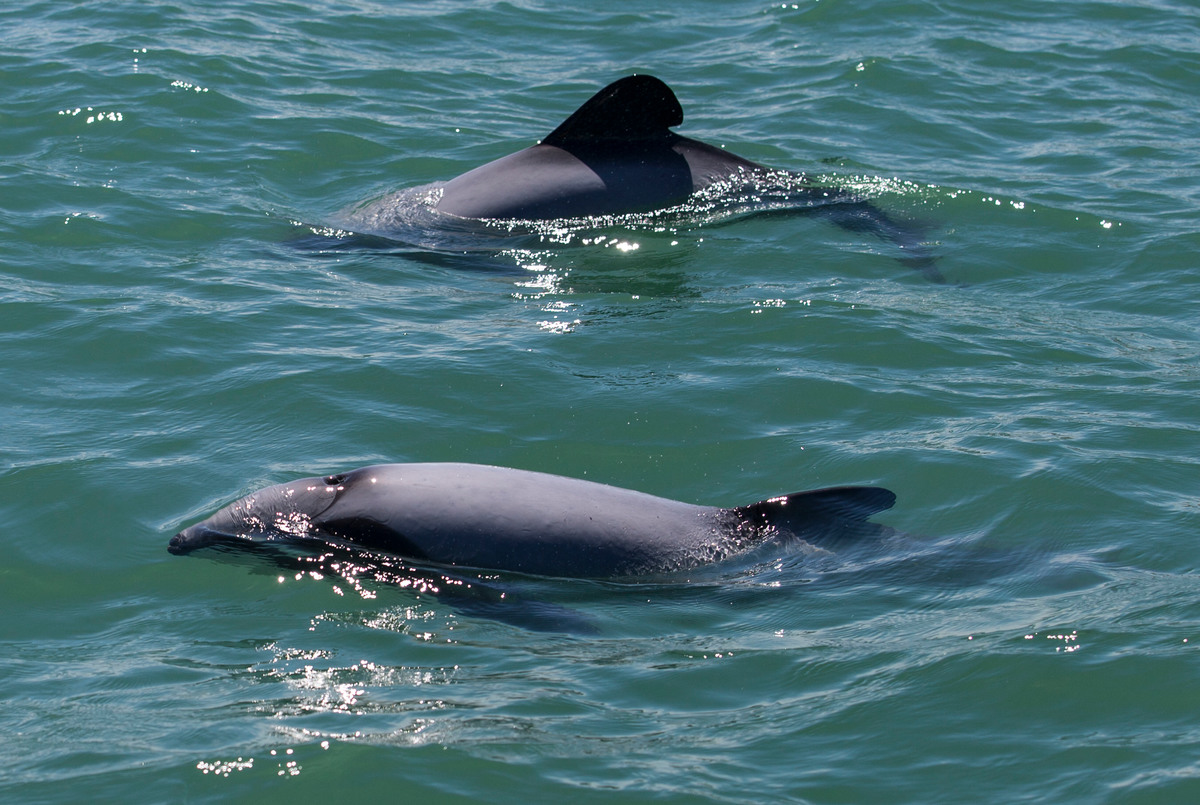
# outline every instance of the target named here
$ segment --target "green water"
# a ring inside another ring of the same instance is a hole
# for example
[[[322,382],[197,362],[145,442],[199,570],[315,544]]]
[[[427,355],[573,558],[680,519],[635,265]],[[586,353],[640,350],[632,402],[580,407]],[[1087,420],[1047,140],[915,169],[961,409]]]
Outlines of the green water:
[[[0,799],[17,802],[316,801],[331,797],[412,801],[1188,802],[1200,795],[1197,538],[1200,521],[1200,264],[1200,13],[1188,3],[684,2],[642,12],[622,4],[210,4],[32,3],[0,9],[0,540],[6,560],[0,572]],[[166,554],[170,534],[261,485],[385,461],[477,461],[588,478],[691,502],[728,506],[817,486],[871,483],[895,490],[894,538],[842,552],[780,550],[757,563],[642,584],[519,579],[520,595],[586,617],[595,634],[529,631],[393,585],[294,575],[250,557]],[[411,249],[299,248],[296,240],[361,201],[452,176],[536,141],[604,83],[637,70],[666,79],[685,108],[683,132],[769,165],[837,178],[923,228],[946,284],[906,268],[890,244],[810,216],[762,216],[697,226],[603,228],[484,259],[438,260]]]

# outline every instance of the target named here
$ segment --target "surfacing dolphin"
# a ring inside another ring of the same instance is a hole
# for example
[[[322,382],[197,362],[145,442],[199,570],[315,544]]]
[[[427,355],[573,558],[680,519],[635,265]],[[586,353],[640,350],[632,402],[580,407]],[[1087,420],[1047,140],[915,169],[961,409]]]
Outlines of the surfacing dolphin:
[[[882,527],[867,523],[869,517],[894,505],[894,493],[879,487],[838,487],[781,496],[730,509],[695,505],[598,483],[542,473],[483,465],[449,463],[381,464],[325,477],[308,478],[268,487],[245,497],[173,536],[167,550],[178,555],[208,546],[253,548],[273,544],[325,550],[373,552],[435,564],[563,577],[616,578],[682,571],[733,557],[767,541],[801,539],[812,542],[881,533]]]
[[[650,211],[672,207],[715,182],[766,170],[763,166],[713,146],[669,131],[683,122],[683,110],[673,91],[662,81],[649,75],[634,75],[617,80],[601,90],[537,144],[464,173],[443,186],[435,207],[439,211],[467,218],[544,219],[588,217]]]
[[[859,196],[844,189],[816,184],[803,174],[769,168],[725,150],[669,130],[683,122],[683,110],[673,91],[662,81],[650,75],[630,75],[601,89],[537,144],[485,164],[443,183],[398,192],[349,213],[343,222],[348,229],[366,235],[389,237],[398,229],[430,226],[413,210],[432,210],[461,219],[541,221],[646,213],[679,207],[698,193],[719,188],[717,208],[731,212],[788,211],[816,212],[849,230],[867,232],[891,242],[906,252],[904,260],[934,281],[944,281],[912,228],[897,222]]]

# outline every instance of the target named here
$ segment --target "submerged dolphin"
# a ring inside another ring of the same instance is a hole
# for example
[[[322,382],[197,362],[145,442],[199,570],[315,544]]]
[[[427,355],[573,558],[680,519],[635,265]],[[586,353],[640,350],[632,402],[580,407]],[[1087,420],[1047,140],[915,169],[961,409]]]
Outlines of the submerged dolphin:
[[[562,577],[612,578],[683,570],[731,557],[770,539],[825,539],[882,531],[865,520],[894,504],[895,494],[879,487],[841,487],[791,494],[729,509],[695,505],[602,484],[542,473],[475,464],[422,463],[377,465],[326,477],[309,478],[265,488],[241,499],[172,537],[168,551],[181,555],[206,546],[259,546],[268,543],[375,552],[434,563]]]

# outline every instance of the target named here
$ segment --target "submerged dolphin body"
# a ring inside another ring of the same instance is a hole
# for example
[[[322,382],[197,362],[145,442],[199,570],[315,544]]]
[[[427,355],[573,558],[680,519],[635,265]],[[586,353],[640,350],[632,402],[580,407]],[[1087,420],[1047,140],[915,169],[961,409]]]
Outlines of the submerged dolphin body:
[[[267,488],[247,496],[172,537],[168,550],[177,555],[208,546],[256,548],[271,544],[384,554],[429,563],[563,577],[616,578],[686,570],[740,554],[770,539],[824,540],[880,533],[883,528],[866,522],[868,517],[893,505],[895,494],[879,487],[842,487],[792,494],[730,509],[695,505],[592,482],[529,471],[472,464],[429,463],[377,465],[326,477],[308,478]]]

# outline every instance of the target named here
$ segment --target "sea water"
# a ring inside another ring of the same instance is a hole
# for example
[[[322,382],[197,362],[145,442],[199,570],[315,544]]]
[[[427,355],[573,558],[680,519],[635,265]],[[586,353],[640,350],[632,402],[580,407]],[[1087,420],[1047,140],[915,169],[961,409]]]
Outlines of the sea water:
[[[0,603],[0,797],[11,802],[402,801],[1186,802],[1200,795],[1200,586],[1194,569],[1200,517],[1200,137],[1200,11],[1186,2],[680,2],[640,8],[618,3],[10,3],[0,10],[0,424]],[[880,484],[897,492],[896,508],[875,517],[893,536],[851,549],[783,546],[745,563],[641,582],[500,578],[499,583],[590,628],[532,629],[387,580],[288,571],[250,555],[168,555],[170,535],[258,486],[387,461],[472,461],[558,473],[721,507],[825,485]],[[946,282],[912,271],[892,243],[803,214],[593,225],[481,249],[312,244],[358,203],[449,178],[537,141],[601,86],[631,72],[654,73],[673,87],[685,110],[681,132],[759,162],[852,187],[919,233]]]

